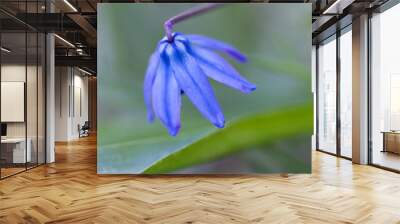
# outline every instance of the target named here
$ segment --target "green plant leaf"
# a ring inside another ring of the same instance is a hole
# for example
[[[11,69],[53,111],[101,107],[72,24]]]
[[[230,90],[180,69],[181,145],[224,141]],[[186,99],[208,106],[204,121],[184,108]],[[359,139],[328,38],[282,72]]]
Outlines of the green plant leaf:
[[[190,145],[172,153],[164,158],[158,161],[144,171],[145,174],[166,173],[171,172],[198,164],[209,162],[251,146],[263,145],[301,134],[311,134],[312,128],[312,104],[306,104],[304,105],[287,108],[275,112],[264,114],[260,114],[238,120],[231,125],[227,127],[222,131],[215,132]],[[297,158],[291,158],[294,159],[293,164],[298,164]],[[280,152],[275,150],[274,152],[278,155]],[[285,158],[291,159],[290,156]]]

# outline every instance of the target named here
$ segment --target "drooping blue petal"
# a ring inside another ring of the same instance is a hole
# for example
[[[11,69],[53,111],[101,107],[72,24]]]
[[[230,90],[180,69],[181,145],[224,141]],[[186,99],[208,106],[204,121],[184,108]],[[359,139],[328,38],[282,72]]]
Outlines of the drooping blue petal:
[[[171,71],[170,66],[166,57],[162,55],[161,60],[158,67],[157,75],[155,78],[154,83],[152,89],[152,98],[154,110],[157,116],[160,120],[163,125],[168,129],[170,135],[175,136],[179,132],[180,126],[180,120],[181,98],[181,91],[175,78]]]
[[[195,57],[204,73],[209,77],[221,83],[241,91],[245,93],[249,93],[255,90],[256,86],[248,81],[243,77],[240,74],[236,69],[227,62],[224,58],[213,52],[207,49],[203,49],[198,47],[191,47],[191,52]]]
[[[247,57],[238,50],[232,46],[228,44],[221,41],[204,36],[200,35],[192,34],[188,34],[190,35],[184,35],[189,41],[190,42],[204,48],[207,48],[212,50],[216,50],[224,53],[231,57],[239,62],[245,62],[247,61]]]
[[[152,105],[152,87],[155,79],[160,58],[158,53],[157,50],[150,56],[148,67],[146,72],[143,86],[144,94],[144,99],[147,110],[147,117],[148,121],[152,122],[154,119],[154,113]]]
[[[171,67],[174,71],[174,75],[180,87],[191,101],[206,118],[217,127],[220,128],[224,127],[224,116],[214,94],[211,86],[204,73],[198,65],[196,60],[188,53],[186,47],[182,42],[176,41],[165,49],[171,63]]]
[[[240,75],[233,66],[217,53],[213,52],[215,50],[226,54],[241,62],[246,61],[246,57],[230,45],[210,38],[198,35],[185,35],[174,32],[172,42],[165,37],[159,41],[158,46],[155,52],[151,57],[144,82],[144,90],[145,102],[148,109],[148,116],[149,120],[153,120],[156,115],[159,118],[162,124],[166,127],[171,135],[175,136],[179,132],[180,126],[180,117],[181,95],[187,95],[190,100],[204,116],[216,126],[220,128],[224,127],[224,117],[221,109],[217,101],[207,77],[207,76],[217,81],[246,93],[253,91],[255,86]]]

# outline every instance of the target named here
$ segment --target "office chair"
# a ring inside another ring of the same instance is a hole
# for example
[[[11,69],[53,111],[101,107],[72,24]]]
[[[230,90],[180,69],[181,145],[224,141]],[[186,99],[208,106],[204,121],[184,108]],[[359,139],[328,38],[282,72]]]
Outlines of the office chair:
[[[79,133],[79,138],[82,137],[87,137],[89,134],[90,124],[89,126],[89,121],[85,121],[85,122],[80,128],[80,125],[78,125]]]

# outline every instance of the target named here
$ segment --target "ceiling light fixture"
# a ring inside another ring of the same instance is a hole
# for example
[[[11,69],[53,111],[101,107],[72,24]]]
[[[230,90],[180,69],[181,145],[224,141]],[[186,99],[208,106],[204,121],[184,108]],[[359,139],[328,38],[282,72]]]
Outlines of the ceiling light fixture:
[[[344,9],[354,2],[354,0],[337,0],[327,8],[322,14],[342,14]]]
[[[1,49],[0,47],[1,51],[3,51],[7,53],[10,53],[12,51],[4,47],[1,47]]]
[[[68,45],[73,48],[75,48],[75,45],[68,41],[62,37],[56,34],[53,35]]]
[[[90,76],[94,75],[93,74],[85,70],[78,67],[78,71],[79,70],[84,73]]]
[[[74,12],[78,12],[78,10],[67,0],[63,0],[65,4],[67,4]]]
[[[84,55],[83,49],[79,48],[77,48],[76,51],[78,55]]]

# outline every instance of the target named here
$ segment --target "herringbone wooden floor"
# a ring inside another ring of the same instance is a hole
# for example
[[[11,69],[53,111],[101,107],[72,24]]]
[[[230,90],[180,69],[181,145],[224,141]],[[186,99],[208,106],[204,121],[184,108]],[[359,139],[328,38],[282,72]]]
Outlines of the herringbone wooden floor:
[[[133,176],[100,176],[96,174],[96,138],[90,137],[80,141],[57,145],[57,163],[40,167],[7,179],[0,181],[0,223],[158,223],[330,223],[400,223],[400,175],[367,166],[352,165],[351,162],[318,152],[313,152],[313,175],[291,175],[284,177],[279,175],[247,176],[188,176],[184,177],[158,176],[153,177]]]

